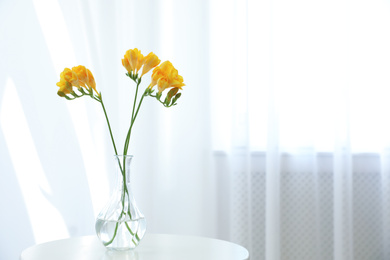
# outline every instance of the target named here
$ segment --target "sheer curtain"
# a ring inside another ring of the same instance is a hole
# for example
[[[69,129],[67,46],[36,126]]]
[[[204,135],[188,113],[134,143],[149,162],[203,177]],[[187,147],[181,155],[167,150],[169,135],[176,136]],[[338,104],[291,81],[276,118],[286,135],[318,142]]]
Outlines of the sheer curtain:
[[[390,130],[387,118],[390,59],[390,7],[387,1],[284,1],[280,0],[178,1],[56,1],[22,0],[0,2],[0,204],[3,213],[0,218],[0,258],[13,259],[26,247],[55,239],[94,234],[94,219],[109,193],[113,153],[101,108],[90,99],[68,102],[57,97],[55,85],[63,68],[82,64],[90,68],[104,97],[117,143],[121,144],[125,136],[134,88],[125,76],[120,60],[127,49],[138,47],[144,54],[153,51],[163,60],[170,59],[187,84],[177,107],[165,110],[152,100],[146,100],[136,124],[130,152],[135,154],[133,184],[136,199],[148,222],[148,232],[207,236],[232,241],[247,247],[252,259],[389,259],[390,199]]]
[[[70,102],[57,96],[59,74],[66,67],[71,67],[81,64],[89,68],[94,75],[98,90],[102,92],[118,148],[124,143],[130,116],[135,87],[125,75],[126,71],[121,63],[124,53],[131,48],[139,48],[145,55],[153,50],[162,61],[170,60],[184,78],[187,85],[177,107],[166,109],[150,98],[145,99],[132,134],[132,141],[129,152],[135,155],[133,173],[133,189],[138,206],[147,218],[149,233],[169,233],[215,237],[212,197],[213,188],[211,184],[208,90],[208,31],[208,3],[204,1],[190,1],[186,3],[178,1],[57,1],[24,0],[22,1],[0,1],[0,193],[0,204],[2,211],[0,219],[0,259],[17,259],[22,249],[35,244],[68,237],[94,234],[95,218],[108,198],[114,168],[113,151],[103,112],[98,103],[86,98]],[[149,74],[143,80],[142,87],[147,87]]]
[[[244,3],[240,1],[213,1],[210,13],[219,18],[211,21],[211,110],[215,172],[220,180],[218,188],[220,212],[219,235],[246,246],[254,259],[389,259],[389,253],[389,124],[387,118],[389,107],[388,97],[390,60],[389,45],[390,7],[387,1],[248,1]]]

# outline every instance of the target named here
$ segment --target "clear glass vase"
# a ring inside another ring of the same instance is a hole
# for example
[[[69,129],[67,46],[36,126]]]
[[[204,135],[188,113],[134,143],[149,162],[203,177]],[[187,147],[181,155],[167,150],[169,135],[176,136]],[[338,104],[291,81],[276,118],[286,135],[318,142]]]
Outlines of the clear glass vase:
[[[133,249],[138,246],[144,235],[146,230],[146,221],[143,215],[139,210],[133,196],[130,185],[130,181],[131,163],[134,156],[128,155],[119,155],[115,157],[114,163],[116,168],[115,176],[116,180],[114,191],[108,203],[97,216],[95,227],[97,235],[106,248],[116,250],[126,250]]]

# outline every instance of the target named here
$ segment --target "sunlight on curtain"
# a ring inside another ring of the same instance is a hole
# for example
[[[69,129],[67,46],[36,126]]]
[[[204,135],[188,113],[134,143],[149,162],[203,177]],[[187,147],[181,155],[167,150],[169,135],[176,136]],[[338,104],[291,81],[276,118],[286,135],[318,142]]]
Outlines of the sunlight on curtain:
[[[56,83],[63,68],[83,64],[94,73],[98,90],[102,91],[118,147],[122,144],[129,124],[129,117],[134,89],[120,61],[127,49],[140,48],[144,55],[153,50],[163,62],[169,59],[179,71],[187,85],[178,106],[170,109],[165,109],[158,103],[149,98],[140,112],[130,150],[136,154],[133,180],[136,184],[133,190],[140,207],[147,218],[149,232],[212,236],[216,237],[215,230],[214,192],[210,167],[209,153],[210,149],[208,103],[209,75],[207,31],[208,17],[206,1],[117,1],[113,2],[75,1],[5,0],[0,3],[1,25],[0,57],[0,95],[1,107],[7,104],[2,101],[10,96],[4,82],[10,78],[15,84],[15,89],[30,130],[42,171],[36,173],[45,177],[52,193],[48,194],[47,200],[32,202],[36,209],[44,207],[45,211],[54,207],[63,219],[66,233],[62,233],[62,226],[48,230],[37,228],[30,218],[30,201],[41,189],[35,181],[28,191],[32,196],[21,192],[23,182],[19,185],[10,148],[0,145],[0,173],[4,176],[9,187],[1,193],[13,197],[14,201],[8,201],[4,195],[0,201],[2,208],[8,208],[23,220],[6,215],[1,227],[15,232],[13,237],[3,232],[1,239],[0,258],[14,259],[25,248],[43,240],[34,240],[35,233],[45,235],[44,240],[56,239],[58,235],[71,236],[94,235],[94,218],[109,194],[113,150],[110,141],[105,120],[99,104],[87,98],[68,102],[58,97]],[[7,139],[7,145],[15,145],[8,133],[15,123],[7,125],[14,112],[8,108],[1,111],[2,116],[8,120],[0,127],[0,142]],[[150,79],[150,74],[143,78],[143,88]]]
[[[67,228],[61,215],[55,207],[53,206],[48,198],[53,193],[44,173],[38,154],[35,147],[33,138],[29,130],[29,126],[25,117],[21,103],[18,97],[14,83],[11,79],[7,79],[3,99],[0,104],[0,122],[2,130],[5,136],[6,142],[22,193],[24,199],[26,204],[36,243],[43,243],[53,239],[58,239],[65,238],[69,236]],[[13,110],[12,114],[5,112]],[[42,207],[36,207],[37,203]]]
[[[81,150],[87,177],[95,215],[97,215],[103,206],[102,203],[109,194],[107,183],[108,183],[107,176],[100,169],[105,168],[103,153],[95,152],[97,149],[91,133],[93,133],[88,117],[86,109],[85,100],[83,99],[71,102],[67,102],[66,104],[73,123]],[[57,1],[49,1],[33,0],[34,5],[40,25],[58,77],[65,67],[70,67],[78,66],[73,48],[68,29],[66,24],[60,7]],[[94,72],[93,66],[84,63],[82,64]]]

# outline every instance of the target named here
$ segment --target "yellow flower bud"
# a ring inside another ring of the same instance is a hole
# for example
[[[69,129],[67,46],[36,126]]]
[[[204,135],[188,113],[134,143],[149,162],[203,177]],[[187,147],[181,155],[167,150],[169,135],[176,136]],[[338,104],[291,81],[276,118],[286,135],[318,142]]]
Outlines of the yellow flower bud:
[[[172,97],[176,95],[179,89],[177,88],[172,88],[167,94],[166,99],[165,105],[166,103],[166,105],[170,105],[172,98]]]
[[[144,58],[144,62],[141,77],[148,72],[153,68],[157,66],[160,62],[160,59],[152,52],[151,52]]]

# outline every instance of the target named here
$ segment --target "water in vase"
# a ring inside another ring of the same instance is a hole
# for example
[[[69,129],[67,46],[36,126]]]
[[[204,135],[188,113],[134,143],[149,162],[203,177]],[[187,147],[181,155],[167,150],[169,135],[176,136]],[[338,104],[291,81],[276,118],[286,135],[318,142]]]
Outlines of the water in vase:
[[[146,229],[146,222],[145,218],[141,218],[133,220],[123,221],[125,220],[119,221],[106,220],[98,218],[96,222],[96,226],[97,234],[100,239],[106,247],[110,249],[121,250],[126,250],[135,248],[139,243],[143,237],[145,233]]]

